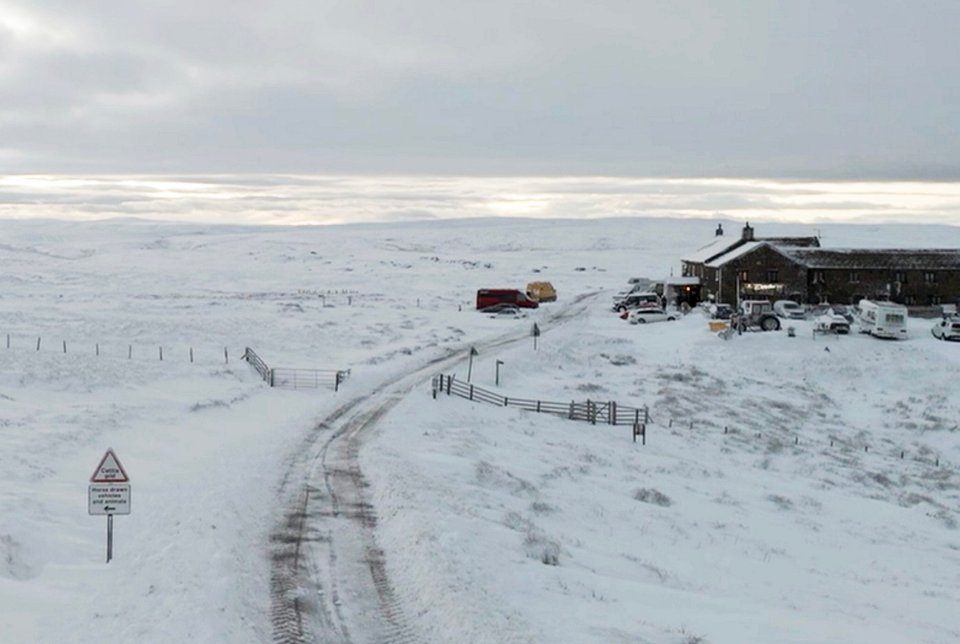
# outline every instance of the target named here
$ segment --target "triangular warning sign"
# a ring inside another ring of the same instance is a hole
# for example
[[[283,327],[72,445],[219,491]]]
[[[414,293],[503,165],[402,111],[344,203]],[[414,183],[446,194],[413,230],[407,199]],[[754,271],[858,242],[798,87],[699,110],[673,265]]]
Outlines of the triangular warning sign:
[[[99,483],[118,482],[128,482],[129,478],[123,468],[112,449],[108,449],[90,479],[91,482]]]

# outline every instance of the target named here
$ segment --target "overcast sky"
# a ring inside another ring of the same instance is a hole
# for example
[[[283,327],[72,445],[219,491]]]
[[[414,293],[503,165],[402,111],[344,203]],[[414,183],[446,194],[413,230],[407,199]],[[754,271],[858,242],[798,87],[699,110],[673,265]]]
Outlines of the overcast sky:
[[[957,41],[960,2],[871,0],[775,1],[514,0],[389,2],[309,0],[170,0],[159,2],[84,0],[0,0],[0,173],[259,173],[408,173],[486,175],[728,176],[872,179],[960,179],[960,58]]]

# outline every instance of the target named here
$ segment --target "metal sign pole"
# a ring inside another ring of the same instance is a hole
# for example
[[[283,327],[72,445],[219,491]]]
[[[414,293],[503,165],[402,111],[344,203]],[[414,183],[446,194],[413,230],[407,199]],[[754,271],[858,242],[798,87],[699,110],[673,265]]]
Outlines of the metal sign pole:
[[[106,562],[108,563],[112,560],[113,542],[113,514],[107,514],[107,549]]]
[[[478,353],[475,347],[471,347],[470,350],[468,363],[468,367],[467,382],[471,381],[472,368],[473,356],[478,355]]]

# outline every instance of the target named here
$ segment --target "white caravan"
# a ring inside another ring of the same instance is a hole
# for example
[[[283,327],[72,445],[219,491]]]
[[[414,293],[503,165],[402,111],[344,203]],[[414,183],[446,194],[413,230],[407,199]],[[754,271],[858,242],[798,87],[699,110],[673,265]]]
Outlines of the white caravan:
[[[865,299],[860,301],[859,306],[858,325],[861,333],[868,333],[876,337],[885,338],[907,338],[907,322],[908,312],[905,306],[891,302],[883,301],[874,301]]]

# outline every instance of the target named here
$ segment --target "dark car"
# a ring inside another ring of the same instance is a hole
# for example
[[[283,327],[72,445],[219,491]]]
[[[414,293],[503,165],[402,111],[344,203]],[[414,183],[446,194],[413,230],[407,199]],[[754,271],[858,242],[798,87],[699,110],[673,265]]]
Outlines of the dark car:
[[[710,308],[710,314],[712,319],[729,320],[733,314],[733,309],[731,305],[722,303],[720,304],[713,304]]]

